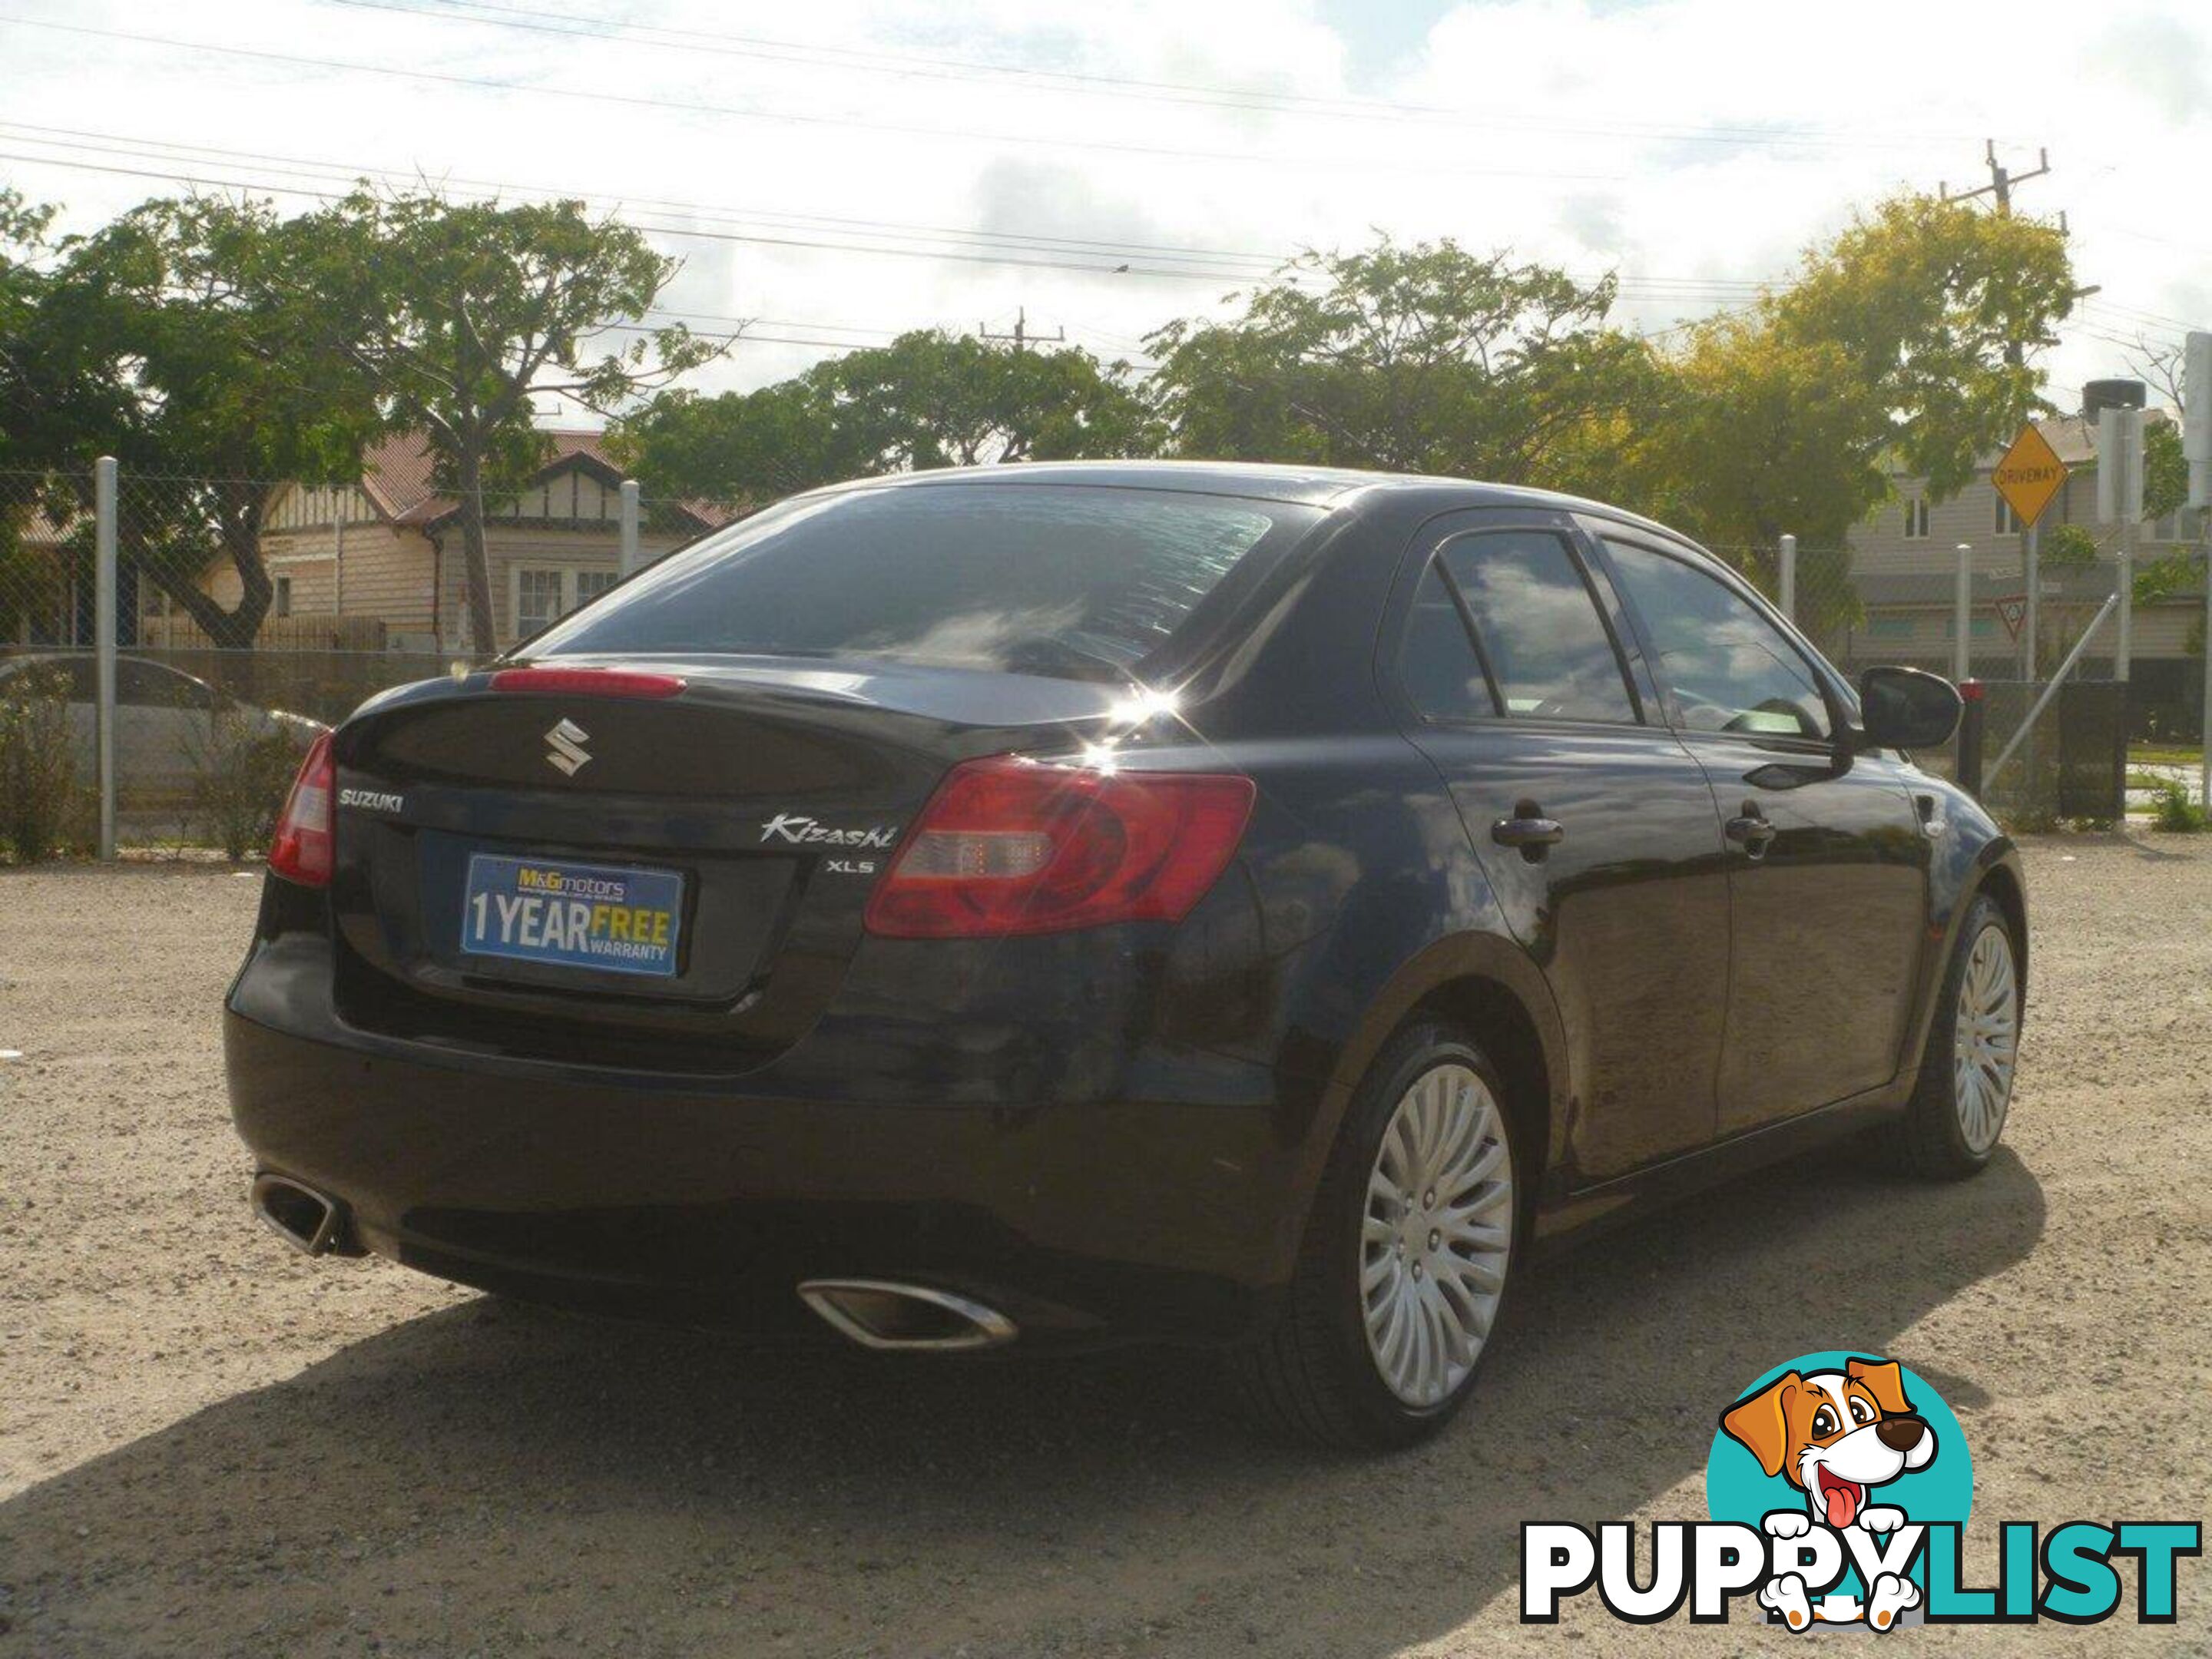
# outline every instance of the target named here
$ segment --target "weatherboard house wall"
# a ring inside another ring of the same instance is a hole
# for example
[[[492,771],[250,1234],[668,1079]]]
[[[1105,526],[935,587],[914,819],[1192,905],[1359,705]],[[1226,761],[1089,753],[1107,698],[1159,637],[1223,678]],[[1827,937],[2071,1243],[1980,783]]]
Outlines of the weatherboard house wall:
[[[434,457],[420,436],[401,433],[386,438],[364,453],[361,483],[331,489],[286,482],[273,488],[264,519],[260,550],[270,577],[287,579],[290,616],[370,618],[382,623],[388,649],[445,653],[483,650],[469,640],[465,577],[455,500],[436,489]],[[485,541],[500,646],[513,645],[526,623],[520,605],[524,573],[537,573],[538,592],[552,583],[571,605],[614,578],[620,557],[620,475],[596,433],[548,432],[549,461],[521,491],[486,502]],[[639,536],[641,556],[648,562],[726,520],[727,514],[704,502],[661,505]],[[201,586],[227,608],[237,604],[242,583],[228,561],[216,560],[204,576]]]
[[[1974,582],[1973,647],[1977,657],[2016,650],[1993,608],[1996,597],[2023,592],[2026,537],[2020,530],[1999,531],[1999,495],[1991,479],[1998,455],[1985,456],[1974,479],[1953,497],[1929,502],[1925,538],[1909,538],[1916,502],[1927,497],[1924,481],[1899,474],[1894,480],[1897,499],[1879,508],[1847,536],[1851,572],[1868,615],[1850,641],[1855,659],[1888,653],[1948,661],[1953,637],[1953,596],[1959,544],[1968,544]],[[2078,415],[2043,420],[2037,425],[2070,472],[2039,521],[2046,548],[2056,527],[2078,525],[2099,540],[2101,557],[2094,570],[2044,574],[2045,615],[2090,613],[2117,583],[2117,528],[2096,519],[2096,422]],[[2136,608],[2131,647],[2138,662],[2185,659],[2203,605],[2200,586],[2156,605]],[[2194,532],[2188,514],[2138,526],[2135,542],[2138,568],[2191,545]],[[2100,654],[2109,658],[2108,636]]]

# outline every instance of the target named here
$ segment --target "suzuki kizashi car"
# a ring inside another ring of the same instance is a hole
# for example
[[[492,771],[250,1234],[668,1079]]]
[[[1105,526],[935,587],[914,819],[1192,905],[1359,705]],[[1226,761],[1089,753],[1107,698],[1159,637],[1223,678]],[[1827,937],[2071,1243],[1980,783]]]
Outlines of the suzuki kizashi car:
[[[873,480],[796,496],[665,558],[481,671],[383,694],[313,747],[283,815],[253,943],[227,1005],[229,1085],[263,1218],[306,1249],[373,1252],[467,1285],[625,1316],[834,1332],[876,1348],[983,1349],[1140,1340],[1225,1350],[1259,1405],[1315,1437],[1386,1445],[1431,1431],[1460,1404],[1531,1246],[1832,1135],[1871,1128],[1915,1171],[1957,1177],[1990,1158],[2010,1094],[2028,944],[2017,854],[1976,803],[1907,757],[1948,738],[1960,705],[1948,683],[1908,669],[1871,669],[1855,690],[1739,574],[1662,526],[1585,500],[1448,480],[1242,465],[1114,463],[1012,466]]]

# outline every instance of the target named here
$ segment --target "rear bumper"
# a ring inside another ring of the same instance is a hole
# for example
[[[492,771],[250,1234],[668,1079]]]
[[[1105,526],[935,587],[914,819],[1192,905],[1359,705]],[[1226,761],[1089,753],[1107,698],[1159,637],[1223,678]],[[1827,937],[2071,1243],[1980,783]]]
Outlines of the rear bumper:
[[[950,1290],[1006,1313],[1030,1342],[1235,1342],[1265,1317],[1291,1265],[1304,1207],[1303,1134],[1261,1066],[1213,1058],[1123,1074],[1176,1082],[1176,1098],[975,1099],[972,1080],[955,1105],[887,1084],[881,1066],[852,1066],[884,1097],[855,1102],[776,1087],[779,1076],[819,1079],[824,1055],[869,1042],[865,1025],[828,1018],[781,1062],[726,1083],[486,1061],[349,1030],[332,1012],[328,947],[297,935],[258,946],[232,991],[224,1030],[234,1117],[260,1168],[293,1177],[343,1203],[354,1241],[400,1262],[464,1283],[608,1313],[769,1329],[818,1330],[794,1287],[820,1276],[890,1279]]]

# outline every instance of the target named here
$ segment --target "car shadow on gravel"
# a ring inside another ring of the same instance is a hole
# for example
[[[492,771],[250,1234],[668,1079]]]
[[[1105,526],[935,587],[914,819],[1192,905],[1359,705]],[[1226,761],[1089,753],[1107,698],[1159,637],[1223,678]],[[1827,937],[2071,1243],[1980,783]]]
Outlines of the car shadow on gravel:
[[[908,1360],[605,1324],[473,1302],[381,1332],[281,1382],[234,1396],[0,1504],[0,1579],[11,1586],[0,1653],[219,1651],[525,1652],[1098,1653],[1124,1650],[1382,1655],[1442,1634],[1517,1583],[1518,1528],[1529,1518],[1596,1522],[1628,1514],[1701,1471],[1718,1412],[1760,1370],[1798,1352],[1844,1346],[1884,1352],[1923,1315],[2027,1255],[2045,1224],[2039,1186],[2008,1151],[1977,1181],[1944,1188],[1900,1182],[1837,1154],[1741,1181],[1531,1270],[1467,1415],[1432,1445],[1382,1459],[1318,1454],[1255,1439],[1181,1357],[1154,1352],[977,1363]],[[1696,1483],[1677,1500],[1686,1519],[1703,1515]],[[1984,1403],[1961,1382],[1954,1404]]]

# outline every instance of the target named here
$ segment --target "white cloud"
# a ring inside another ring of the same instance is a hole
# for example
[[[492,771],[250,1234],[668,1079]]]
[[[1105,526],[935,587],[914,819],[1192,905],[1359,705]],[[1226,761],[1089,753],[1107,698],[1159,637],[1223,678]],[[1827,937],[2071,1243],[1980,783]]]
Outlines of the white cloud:
[[[17,0],[22,15],[52,22],[602,95],[585,98],[432,82],[0,25],[12,68],[0,152],[59,156],[24,124],[379,168],[593,192],[618,201],[689,264],[670,304],[695,314],[762,318],[761,333],[702,383],[752,386],[794,372],[837,339],[866,344],[908,326],[1001,325],[1016,312],[1111,356],[1170,316],[1212,306],[1232,283],[1102,273],[1049,265],[1121,262],[1076,247],[1082,240],[1261,251],[1441,234],[1631,277],[1627,316],[1657,326],[1727,302],[1890,188],[1979,183],[1985,134],[2021,168],[2048,144],[2055,172],[2021,187],[2022,210],[2070,214],[2080,276],[2103,289],[2051,363],[2055,398],[2123,362],[2115,337],[2212,320],[2212,232],[2192,210],[2212,163],[2212,15],[2175,3],[2108,7],[2090,27],[2077,7],[2020,0],[1999,23],[1978,6],[1863,0],[1842,11],[1756,0],[1668,0],[1629,8],[1578,0],[1504,0],[1444,10],[1410,52],[1402,24],[1359,38],[1358,9],[1297,0],[1137,0],[1109,8],[1065,0],[830,0],[735,9],[696,0],[636,0],[587,12],[576,0],[500,0],[525,12],[699,33],[646,45],[304,0],[142,8],[119,0]],[[887,246],[886,223],[1045,236],[1030,267],[806,247],[807,240]],[[158,180],[10,159],[0,168],[82,228],[164,186]],[[1448,111],[1446,117],[1348,118],[1318,106],[1239,108],[1105,84],[1109,77],[1346,100],[1356,62],[1381,64],[1355,94]],[[1059,82],[882,68],[887,54],[924,55],[1100,77]],[[313,185],[271,161],[234,160],[210,175]],[[143,158],[76,149],[72,159],[143,168]]]

